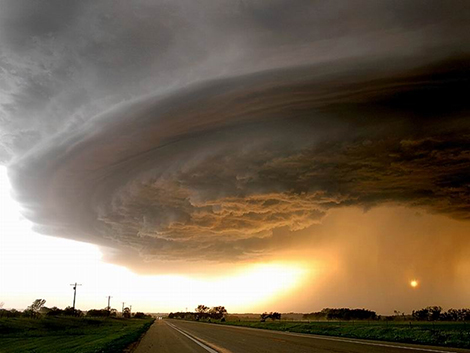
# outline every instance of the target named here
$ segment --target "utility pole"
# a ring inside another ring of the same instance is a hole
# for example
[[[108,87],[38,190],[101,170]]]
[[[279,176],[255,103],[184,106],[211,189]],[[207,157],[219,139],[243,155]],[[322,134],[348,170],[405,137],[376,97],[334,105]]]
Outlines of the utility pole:
[[[129,310],[130,308],[129,313],[131,316],[132,310],[132,306],[131,304]]]
[[[125,302],[122,302],[122,314],[124,310],[124,306]]]
[[[73,304],[73,310],[75,311],[76,294],[76,292],[77,286],[81,286],[83,284],[78,284],[75,282],[74,284],[70,284],[70,286],[73,286],[74,293]]]
[[[110,303],[110,299],[113,297],[111,296],[107,296],[108,300],[107,310],[110,311],[111,308]]]

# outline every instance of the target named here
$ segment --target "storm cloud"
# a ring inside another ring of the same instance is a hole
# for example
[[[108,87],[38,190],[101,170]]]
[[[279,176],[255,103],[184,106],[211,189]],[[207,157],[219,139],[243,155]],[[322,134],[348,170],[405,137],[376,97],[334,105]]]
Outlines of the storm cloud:
[[[7,3],[2,20],[2,54],[0,61],[4,76],[2,108],[2,158],[8,165],[16,196],[38,231],[127,251],[138,251],[146,260],[234,260],[255,258],[275,249],[283,235],[290,240],[297,232],[319,224],[332,209],[358,205],[366,210],[390,202],[467,221],[470,209],[470,132],[468,99],[470,72],[468,29],[469,6],[457,1],[374,2],[250,1],[233,2],[181,1],[143,2],[130,5],[83,2],[71,7],[52,2],[40,7],[22,2]]]

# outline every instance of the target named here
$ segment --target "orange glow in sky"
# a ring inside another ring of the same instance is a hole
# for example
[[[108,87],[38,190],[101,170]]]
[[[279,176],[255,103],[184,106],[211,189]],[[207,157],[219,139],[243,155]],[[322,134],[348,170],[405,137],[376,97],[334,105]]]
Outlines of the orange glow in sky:
[[[209,276],[161,275],[140,275],[132,272],[124,267],[104,262],[99,248],[94,245],[36,234],[31,229],[31,224],[21,216],[18,204],[13,200],[5,168],[0,168],[0,193],[1,197],[0,212],[0,301],[5,303],[5,308],[23,309],[37,298],[44,298],[48,307],[57,306],[63,308],[71,304],[73,291],[69,284],[76,282],[83,284],[77,291],[77,305],[78,309],[102,308],[106,306],[106,296],[112,295],[112,307],[120,308],[122,301],[132,306],[137,311],[164,312],[168,311],[193,310],[199,303],[211,306],[224,305],[231,311],[254,311],[290,293],[299,286],[307,271],[296,262],[274,262],[231,266],[234,270]],[[275,310],[275,307],[265,309]]]
[[[47,299],[46,306],[64,308],[72,304],[73,294],[71,283],[77,282],[82,284],[77,291],[77,309],[105,308],[108,295],[112,296],[111,307],[120,308],[123,302],[133,306],[133,311],[162,312],[192,310],[199,304],[210,306],[224,305],[230,313],[277,311],[312,312],[327,307],[365,307],[384,315],[399,307],[402,311],[409,312],[433,303],[447,307],[463,306],[469,289],[467,280],[470,269],[470,263],[465,255],[469,248],[464,241],[468,230],[466,224],[442,216],[416,215],[416,211],[403,208],[381,207],[365,213],[361,209],[345,208],[332,213],[319,226],[292,234],[298,244],[251,262],[221,263],[186,262],[177,270],[167,268],[153,273],[139,274],[115,263],[106,262],[102,250],[95,245],[37,234],[32,231],[30,222],[20,216],[20,208],[11,196],[11,190],[5,168],[0,168],[0,300],[5,308],[23,309],[39,298]],[[444,267],[437,259],[446,258],[455,253],[455,249],[461,250],[462,258],[455,257],[455,266]],[[420,288],[422,280],[430,284],[420,290],[420,296],[415,296],[402,289],[404,278],[413,290]],[[446,283],[456,289],[451,297],[443,284],[442,291],[432,287],[432,283]],[[383,301],[381,293],[390,293],[389,301]],[[407,243],[411,233],[419,241]],[[422,251],[422,244],[432,244],[432,248]],[[414,278],[419,271],[420,279]],[[427,242],[430,236],[434,243]],[[440,252],[431,252],[436,247]]]

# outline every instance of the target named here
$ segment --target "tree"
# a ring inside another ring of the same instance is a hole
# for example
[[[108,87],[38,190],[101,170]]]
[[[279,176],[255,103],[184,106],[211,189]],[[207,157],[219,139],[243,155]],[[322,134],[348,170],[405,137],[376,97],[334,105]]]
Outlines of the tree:
[[[28,305],[27,312],[29,312],[32,318],[33,317],[37,317],[39,314],[39,312],[44,305],[45,305],[46,301],[45,299],[36,299],[29,307]]]
[[[125,307],[122,313],[122,316],[125,318],[130,318],[131,316],[131,312],[129,307]]]
[[[208,312],[209,309],[210,308],[204,305],[198,305],[198,307],[194,310],[198,313],[204,313]]]
[[[6,317],[10,318],[15,317],[19,317],[23,314],[21,312],[15,309],[8,310],[2,309],[0,309],[0,317]]]
[[[271,319],[274,320],[280,320],[281,318],[281,314],[277,312],[273,312],[272,314],[271,312]]]
[[[412,312],[412,317],[417,320],[420,321],[428,320],[429,316],[429,312],[427,308],[425,308],[415,311],[414,309]]]
[[[277,312],[269,312],[271,313],[264,312],[264,313],[260,315],[260,321],[263,322],[264,322],[269,318],[274,321],[275,320],[280,320],[281,318],[281,314]]]
[[[50,308],[48,312],[47,311],[46,316],[58,316],[63,314],[63,310],[59,309],[59,308],[55,306],[51,308]]]
[[[205,319],[209,316],[209,307],[208,307],[204,305],[199,305],[197,306],[199,307],[195,308],[196,314],[196,320]]]
[[[224,306],[217,306],[210,309],[209,314],[211,318],[216,319],[218,320],[223,318],[227,313],[227,311]]]
[[[319,313],[323,314],[326,319],[349,320],[373,320],[377,319],[376,312],[370,310],[364,309],[337,308],[325,308]]]
[[[430,306],[432,307],[427,307],[429,314],[429,320],[434,321],[440,320],[439,319],[441,315],[442,307],[438,306]]]
[[[412,314],[413,318],[419,321],[435,321],[440,319],[441,318],[441,314],[442,308],[439,306],[428,306],[428,307],[415,311],[412,312]]]
[[[134,316],[134,318],[139,319],[143,319],[151,317],[149,316],[151,315],[147,315],[142,312],[136,312]]]
[[[87,312],[86,316],[91,317],[109,317],[111,313],[111,310],[108,310],[107,306],[106,308],[102,309],[91,309]],[[113,310],[115,310],[114,308]]]
[[[76,316],[80,317],[84,316],[84,314],[81,310],[77,309],[72,308],[74,307],[68,306],[63,310],[63,315],[68,316]]]

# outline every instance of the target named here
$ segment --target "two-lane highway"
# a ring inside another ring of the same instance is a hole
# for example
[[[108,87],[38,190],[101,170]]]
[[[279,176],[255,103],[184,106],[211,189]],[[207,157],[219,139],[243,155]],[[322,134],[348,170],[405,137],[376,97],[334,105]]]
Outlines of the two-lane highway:
[[[204,353],[277,353],[286,352],[305,353],[309,352],[324,353],[419,353],[431,353],[470,352],[470,350],[423,346],[374,341],[358,340],[334,337],[291,333],[247,328],[212,324],[177,320],[158,320],[149,330],[134,353],[148,353],[152,352],[173,353],[199,352]]]

